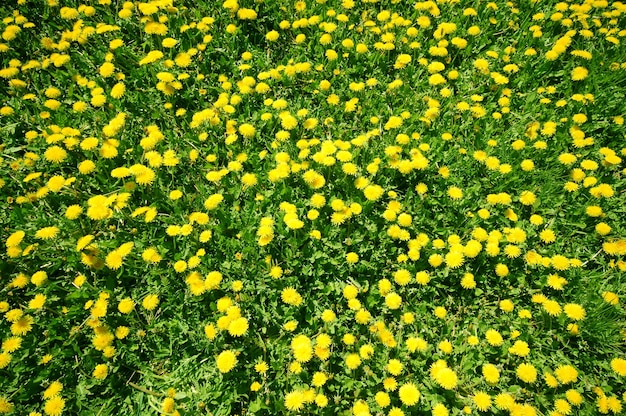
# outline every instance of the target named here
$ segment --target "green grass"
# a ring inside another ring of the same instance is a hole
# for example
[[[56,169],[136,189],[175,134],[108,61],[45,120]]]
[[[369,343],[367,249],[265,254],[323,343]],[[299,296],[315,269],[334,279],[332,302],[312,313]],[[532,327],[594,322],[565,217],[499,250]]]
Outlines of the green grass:
[[[556,415],[619,414],[626,399],[625,281],[626,260],[624,106],[624,6],[618,2],[478,2],[472,10],[456,2],[275,1],[140,3],[33,0],[0,6],[0,236],[0,413],[35,415],[183,414],[458,415],[465,414]],[[495,364],[500,378],[492,384],[482,372],[484,364]],[[417,403],[400,388],[413,383],[421,393]],[[449,367],[458,381],[447,384],[438,367]],[[151,63],[139,64],[153,50],[164,55]],[[537,379],[519,369],[532,364]],[[148,295],[158,295],[157,304],[143,304]],[[439,29],[443,23],[456,25],[449,34]],[[221,195],[223,201],[211,207],[210,196]],[[102,70],[105,61],[114,64],[113,74]],[[118,307],[130,298],[135,303],[130,310]],[[228,350],[236,353],[235,364],[224,358]],[[167,36],[177,40],[173,47],[162,46]],[[270,30],[280,34],[274,42],[265,37]],[[254,10],[257,17],[245,20],[246,9]]]

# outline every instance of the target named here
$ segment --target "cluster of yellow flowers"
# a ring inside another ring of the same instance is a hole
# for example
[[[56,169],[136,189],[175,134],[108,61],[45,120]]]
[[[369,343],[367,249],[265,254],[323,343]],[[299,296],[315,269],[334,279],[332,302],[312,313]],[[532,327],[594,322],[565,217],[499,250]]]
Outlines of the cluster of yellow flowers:
[[[115,392],[158,395],[161,413],[293,412],[402,415],[425,411],[435,416],[501,411],[513,416],[621,413],[626,394],[626,368],[623,297],[626,250],[623,215],[626,147],[621,146],[625,110],[615,102],[626,63],[623,2],[487,2],[478,9],[450,0],[404,2],[300,0],[283,4],[230,0],[191,7],[177,0],[99,1],[72,7],[56,0],[18,0],[17,7],[0,6],[0,79],[4,93],[0,101],[0,223],[4,249],[0,255],[0,414],[58,415],[83,412],[82,396],[102,394],[93,406],[105,408]],[[185,369],[184,360],[201,354],[200,363],[177,381],[161,374]],[[168,392],[161,395],[141,386],[153,376],[152,385]],[[43,12],[51,21],[34,24]]]

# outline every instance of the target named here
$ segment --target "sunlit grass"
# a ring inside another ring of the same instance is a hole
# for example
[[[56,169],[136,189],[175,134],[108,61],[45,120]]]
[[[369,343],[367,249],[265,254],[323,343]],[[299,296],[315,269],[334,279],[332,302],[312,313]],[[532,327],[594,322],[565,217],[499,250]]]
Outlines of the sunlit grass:
[[[204,414],[453,415],[470,414],[551,415],[620,413],[626,398],[625,297],[626,235],[624,116],[626,8],[621,2],[481,2],[471,6],[457,2],[289,1],[145,2],[25,0],[0,7],[0,219],[3,248],[0,258],[0,414],[49,415],[72,414]]]

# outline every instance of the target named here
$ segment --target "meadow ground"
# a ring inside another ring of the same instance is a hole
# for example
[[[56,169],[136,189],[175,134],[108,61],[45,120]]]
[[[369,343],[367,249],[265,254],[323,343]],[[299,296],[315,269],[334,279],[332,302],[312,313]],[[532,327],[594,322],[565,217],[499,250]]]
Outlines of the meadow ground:
[[[626,3],[602,0],[556,1],[242,0],[211,1],[17,0],[0,5],[0,415],[229,415],[233,414],[566,416],[622,413],[626,396],[626,197],[626,103]]]

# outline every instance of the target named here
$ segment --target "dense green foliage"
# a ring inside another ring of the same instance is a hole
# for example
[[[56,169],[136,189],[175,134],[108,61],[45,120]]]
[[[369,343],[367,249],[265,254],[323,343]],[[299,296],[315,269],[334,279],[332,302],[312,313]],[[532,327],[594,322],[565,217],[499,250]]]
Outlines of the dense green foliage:
[[[487,2],[342,0],[203,2],[157,0],[146,2],[45,0],[21,0],[0,6],[0,313],[0,415],[110,414],[225,415],[235,414],[416,415],[500,414],[517,416],[621,413],[626,394],[625,310],[626,232],[624,94],[626,87],[626,4],[610,1],[503,1]]]

